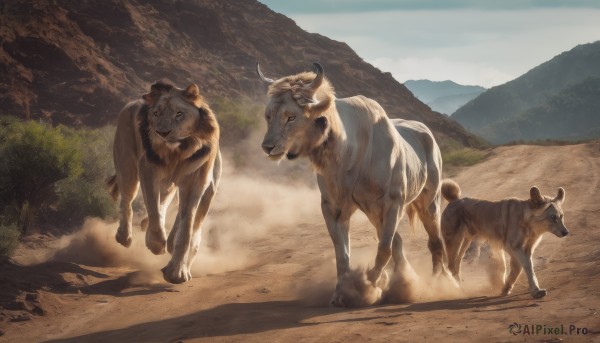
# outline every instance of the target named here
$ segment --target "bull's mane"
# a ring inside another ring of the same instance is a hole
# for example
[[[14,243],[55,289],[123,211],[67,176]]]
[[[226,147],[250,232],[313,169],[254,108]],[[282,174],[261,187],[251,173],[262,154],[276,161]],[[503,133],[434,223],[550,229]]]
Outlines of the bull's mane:
[[[268,90],[268,96],[280,96],[287,92],[291,92],[294,99],[305,98],[311,99],[313,95],[313,90],[305,86],[309,84],[315,79],[316,74],[312,72],[304,72],[294,75],[285,77],[278,80],[271,84]],[[329,99],[333,99],[335,96],[335,92],[328,79],[324,77],[322,83],[318,89],[316,95],[318,100]]]

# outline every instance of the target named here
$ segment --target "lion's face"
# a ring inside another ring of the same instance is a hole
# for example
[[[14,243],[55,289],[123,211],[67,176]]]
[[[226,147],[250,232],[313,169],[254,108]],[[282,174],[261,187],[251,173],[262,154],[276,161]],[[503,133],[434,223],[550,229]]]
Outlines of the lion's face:
[[[194,128],[198,115],[198,108],[181,99],[177,94],[167,94],[160,97],[154,106],[150,107],[148,113],[148,118],[150,134],[155,136],[156,139],[162,139],[167,145],[178,145],[180,141],[184,140],[194,132]]]
[[[174,88],[152,92],[144,96],[144,100],[148,106],[148,120],[149,134],[152,140],[156,142],[162,142],[171,148],[175,148],[184,140],[196,132],[199,114],[199,108],[195,102],[200,102],[199,92],[196,85],[191,85],[185,90]]]
[[[279,160],[286,156],[290,159],[294,158],[305,153],[310,144],[310,138],[313,134],[316,125],[315,120],[310,118],[309,114],[293,100],[289,94],[285,94],[280,97],[272,98],[265,111],[265,119],[268,125],[268,128],[263,141],[262,147],[272,160]]]

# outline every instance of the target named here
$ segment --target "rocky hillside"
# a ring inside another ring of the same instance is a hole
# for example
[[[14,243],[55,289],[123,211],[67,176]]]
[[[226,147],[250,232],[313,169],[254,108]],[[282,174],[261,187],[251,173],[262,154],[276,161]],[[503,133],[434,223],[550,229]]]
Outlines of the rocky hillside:
[[[555,112],[557,117],[527,125],[527,129],[517,129],[506,131],[508,122],[516,123],[522,122],[524,118],[532,118],[534,112],[536,117],[544,111],[543,107],[554,107],[548,113],[557,110],[557,99],[568,97],[573,97],[579,100],[591,99],[584,90],[590,88],[585,85],[581,87],[576,86],[590,77],[600,77],[600,41],[592,43],[580,45],[569,51],[565,52],[538,66],[516,79],[504,84],[490,89],[456,111],[451,117],[468,129],[496,143],[503,143],[516,139],[522,139],[527,140],[546,135],[547,125],[554,125],[565,118],[559,117],[571,117],[576,114],[561,113]],[[575,139],[588,138],[587,131],[579,133],[566,130],[559,132],[552,129],[558,135],[548,138],[556,138],[569,136]],[[577,108],[594,110],[594,103],[578,103]],[[576,113],[579,119],[595,117],[587,115],[587,111]],[[583,91],[582,95],[574,95],[573,91]],[[594,123],[582,122],[583,128]],[[597,107],[594,113],[599,113]]]
[[[207,98],[250,99],[256,102],[265,101],[265,87],[256,77],[254,69],[256,61],[260,61],[266,75],[273,78],[310,69],[313,61],[319,61],[324,66],[326,74],[334,84],[339,97],[361,94],[377,99],[391,116],[420,120],[428,124],[441,140],[453,139],[465,145],[477,144],[478,140],[459,125],[432,111],[417,99],[388,73],[384,73],[365,62],[345,44],[320,35],[307,33],[288,18],[271,10],[257,1],[177,0],[128,1],[112,0],[87,0],[83,1],[53,0],[25,1],[7,0],[0,3],[0,113],[34,119],[43,118],[55,124],[98,126],[113,122],[118,111],[128,100],[139,98],[156,79],[167,79],[181,86],[196,81]]]

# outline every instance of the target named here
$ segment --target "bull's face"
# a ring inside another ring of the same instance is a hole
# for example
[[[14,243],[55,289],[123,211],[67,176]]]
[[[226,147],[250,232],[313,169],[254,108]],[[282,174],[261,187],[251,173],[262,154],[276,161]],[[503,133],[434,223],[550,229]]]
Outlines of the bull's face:
[[[557,196],[552,200],[541,202],[542,198],[537,187],[534,187],[530,190],[532,202],[541,204],[534,211],[534,224],[540,232],[549,232],[561,238],[567,236],[569,232],[564,223],[564,215],[562,209],[562,203],[564,202],[565,192],[563,188],[559,188]]]
[[[265,111],[265,118],[268,128],[261,146],[271,160],[280,160],[285,156],[289,159],[293,159],[304,153],[305,148],[313,123],[308,114],[292,98],[290,94],[286,93],[283,96],[271,99]]]
[[[265,112],[265,117],[268,127],[262,145],[263,150],[267,153],[270,159],[278,161],[285,156],[289,159],[293,159],[299,156],[305,156],[316,146],[322,143],[329,127],[328,119],[322,114],[331,106],[333,96],[318,100],[315,95],[323,82],[323,70],[321,66],[315,63],[317,67],[317,74],[309,73],[304,73],[284,78],[277,81],[265,78],[257,64],[257,71],[262,80],[272,85],[269,92],[271,96]]]

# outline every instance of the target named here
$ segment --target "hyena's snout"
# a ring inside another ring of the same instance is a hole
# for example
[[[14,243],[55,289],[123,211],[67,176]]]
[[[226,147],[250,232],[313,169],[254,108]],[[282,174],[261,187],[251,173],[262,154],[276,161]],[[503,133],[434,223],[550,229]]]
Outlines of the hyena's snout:
[[[564,237],[568,235],[569,233],[569,231],[566,227],[564,228],[560,231],[561,237]]]

